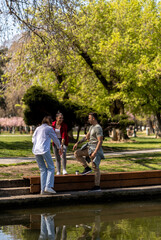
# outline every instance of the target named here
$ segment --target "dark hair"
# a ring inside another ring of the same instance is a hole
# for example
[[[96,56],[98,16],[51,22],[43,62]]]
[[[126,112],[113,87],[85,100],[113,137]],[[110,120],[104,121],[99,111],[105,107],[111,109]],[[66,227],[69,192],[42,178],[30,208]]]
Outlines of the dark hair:
[[[47,123],[45,124],[51,125],[52,124],[52,120],[53,121],[51,116],[45,116],[42,121],[42,124]]]
[[[98,121],[98,118],[97,113],[93,112],[92,112],[88,114],[95,118],[96,121]]]

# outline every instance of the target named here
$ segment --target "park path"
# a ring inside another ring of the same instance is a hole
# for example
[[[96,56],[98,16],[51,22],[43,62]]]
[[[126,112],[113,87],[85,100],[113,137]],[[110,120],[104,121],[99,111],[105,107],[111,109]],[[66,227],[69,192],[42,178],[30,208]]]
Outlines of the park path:
[[[145,154],[150,153],[154,153],[161,152],[161,149],[146,149],[142,150],[136,150],[130,151],[114,152],[105,152],[104,154],[107,159],[108,155],[109,157],[116,156],[125,155],[142,154],[147,153]],[[9,158],[10,157],[4,158],[5,157],[1,158],[0,159],[0,164],[14,164],[27,162],[31,162],[35,161],[35,157],[17,157],[11,158],[13,157]],[[74,160],[75,158],[73,154],[69,153],[68,155],[67,153],[67,159]]]

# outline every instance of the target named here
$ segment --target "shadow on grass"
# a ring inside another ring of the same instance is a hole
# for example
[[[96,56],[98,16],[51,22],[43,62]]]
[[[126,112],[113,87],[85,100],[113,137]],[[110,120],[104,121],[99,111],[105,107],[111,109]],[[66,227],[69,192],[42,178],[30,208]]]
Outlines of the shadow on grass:
[[[4,149],[7,150],[5,149],[12,150],[28,150],[32,149],[32,142],[30,141],[25,141],[19,142],[21,141],[13,142],[4,142],[0,141],[0,149]]]
[[[133,163],[137,164],[141,166],[145,167],[150,170],[156,170],[160,169],[160,168],[153,166],[149,165],[151,164],[155,164],[159,166],[161,165],[161,153],[146,153],[142,154],[138,154],[118,156],[116,158],[116,156],[111,158],[111,156],[109,157],[112,162],[112,158],[115,161],[123,160],[132,162]]]

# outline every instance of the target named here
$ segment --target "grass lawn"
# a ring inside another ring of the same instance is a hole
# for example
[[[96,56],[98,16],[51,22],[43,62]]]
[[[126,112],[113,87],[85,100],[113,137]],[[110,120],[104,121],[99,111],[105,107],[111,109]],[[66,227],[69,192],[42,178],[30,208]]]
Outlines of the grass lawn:
[[[115,156],[110,156],[103,160],[101,162],[100,168],[102,173],[107,172],[118,172],[156,170],[161,170],[161,153],[151,153]],[[4,135],[0,135],[0,158],[11,157],[24,157],[33,156],[32,151],[32,147],[31,136],[27,135],[15,136],[17,135],[10,135],[6,136]],[[152,149],[161,148],[161,139],[156,139],[151,137],[142,136],[133,138],[126,142],[112,142],[110,138],[106,138],[103,144],[104,152],[114,152],[131,150]],[[14,179],[21,178],[27,175],[39,175],[39,170],[36,162],[31,163],[19,164],[5,165],[5,161],[4,164],[0,166],[0,179]],[[76,170],[83,171],[83,167],[77,162],[71,159],[67,164],[67,170],[69,174],[75,173]],[[73,153],[72,149],[73,145],[70,142],[68,149],[68,153]]]
[[[134,138],[130,138],[130,141],[124,142],[111,142],[109,138],[105,138],[103,145],[104,151],[108,152],[111,151],[117,152],[120,151],[135,150],[152,149],[157,149],[161,148],[161,138],[157,138],[145,137],[138,137]]]
[[[32,142],[31,142],[32,137],[28,135],[17,136],[15,135],[7,135],[9,136],[4,135],[0,135],[0,156],[1,158],[10,157],[24,157],[33,156],[32,151]]]
[[[29,157],[33,156],[32,151],[32,144],[31,139],[33,138],[29,135],[13,135],[11,134],[7,136],[5,135],[0,135],[0,156],[1,158],[6,157]],[[154,149],[161,148],[161,138],[155,139],[157,138],[148,137],[144,136],[142,137],[130,138],[130,141],[124,142],[112,142],[110,138],[105,138],[103,145],[104,152],[114,152],[132,150],[150,149]],[[68,153],[74,151],[72,151],[73,143],[69,143],[68,149]]]

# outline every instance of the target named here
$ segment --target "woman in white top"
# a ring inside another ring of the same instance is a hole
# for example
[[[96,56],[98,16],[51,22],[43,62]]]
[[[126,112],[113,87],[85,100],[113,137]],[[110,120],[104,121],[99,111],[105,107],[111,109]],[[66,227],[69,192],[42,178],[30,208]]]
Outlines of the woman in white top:
[[[55,169],[53,161],[51,156],[50,149],[51,139],[53,140],[57,147],[59,151],[60,156],[62,153],[60,142],[57,137],[52,127],[51,128],[52,122],[52,118],[49,116],[47,116],[43,118],[42,125],[36,128],[32,138],[33,146],[33,147],[32,151],[35,156],[40,170],[41,182],[41,194],[45,194],[48,193],[52,194],[57,193],[53,190],[54,184],[54,177]],[[45,163],[46,160],[46,165]]]

